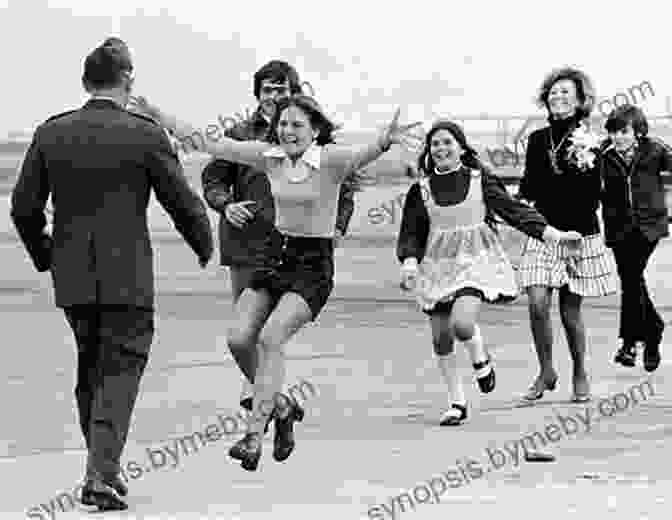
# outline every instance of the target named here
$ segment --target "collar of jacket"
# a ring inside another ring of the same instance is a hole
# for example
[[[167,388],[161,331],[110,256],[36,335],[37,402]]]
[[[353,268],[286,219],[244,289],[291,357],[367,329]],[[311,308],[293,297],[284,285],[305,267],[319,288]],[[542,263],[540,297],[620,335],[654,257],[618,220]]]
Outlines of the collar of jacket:
[[[312,143],[306,150],[298,160],[305,163],[316,170],[320,169],[322,147]],[[262,154],[265,155],[263,156],[281,159],[290,159],[284,149],[279,146],[274,146]]]
[[[97,96],[93,96],[85,103],[84,107],[108,107],[117,108],[124,111],[124,108],[118,101],[113,98],[109,97]]]

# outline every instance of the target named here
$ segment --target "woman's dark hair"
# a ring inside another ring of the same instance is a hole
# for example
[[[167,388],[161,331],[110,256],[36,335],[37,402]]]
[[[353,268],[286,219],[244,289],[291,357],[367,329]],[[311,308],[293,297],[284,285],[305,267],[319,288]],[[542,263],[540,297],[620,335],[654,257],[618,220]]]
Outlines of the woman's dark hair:
[[[130,75],[134,69],[127,48],[122,48],[118,46],[108,44],[99,46],[86,57],[84,64],[84,71],[82,79],[83,84],[88,88],[95,89],[104,89],[116,87],[120,85],[124,75]]]
[[[418,165],[419,171],[425,175],[429,175],[435,171],[435,163],[431,155],[430,149],[433,136],[440,130],[448,130],[464,151],[460,159],[463,165],[468,168],[479,170],[483,177],[493,174],[492,168],[481,160],[476,150],[468,144],[465,134],[460,125],[450,120],[440,120],[435,122],[425,137],[425,145],[418,159]],[[486,222],[492,229],[496,230],[495,224],[498,222],[493,211],[487,206],[486,217]]]
[[[264,80],[276,83],[282,83],[286,81],[289,83],[291,94],[299,94],[302,90],[298,73],[294,67],[283,61],[279,60],[272,60],[264,65],[254,74],[253,83],[253,91],[255,98],[259,99],[260,94],[261,84]]]
[[[318,131],[318,135],[316,139],[316,144],[322,146],[334,142],[332,134],[338,128],[326,115],[316,100],[309,96],[298,94],[281,99],[277,104],[276,109],[271,122],[271,140],[278,144],[277,128],[282,113],[289,107],[293,106],[298,108],[306,114],[312,127]]]
[[[554,84],[562,80],[570,80],[576,85],[577,98],[579,102],[577,109],[577,116],[582,119],[590,116],[595,104],[595,90],[592,81],[584,72],[572,67],[563,67],[551,71],[544,79],[539,90],[536,101],[539,106],[546,109],[550,114],[550,108],[548,102],[549,93]]]
[[[446,120],[440,120],[434,123],[434,124],[425,137],[425,145],[418,159],[418,169],[426,174],[434,173],[435,164],[430,152],[430,147],[432,138],[435,133],[440,130],[445,130],[449,131],[464,151],[461,160],[466,167],[492,173],[491,168],[481,160],[476,150],[468,144],[465,134],[460,125],[452,121]]]
[[[631,104],[623,104],[612,110],[607,119],[604,127],[607,132],[614,132],[622,130],[628,126],[626,125],[631,125],[636,136],[639,137],[645,137],[648,133],[648,122],[644,113],[639,107]]]

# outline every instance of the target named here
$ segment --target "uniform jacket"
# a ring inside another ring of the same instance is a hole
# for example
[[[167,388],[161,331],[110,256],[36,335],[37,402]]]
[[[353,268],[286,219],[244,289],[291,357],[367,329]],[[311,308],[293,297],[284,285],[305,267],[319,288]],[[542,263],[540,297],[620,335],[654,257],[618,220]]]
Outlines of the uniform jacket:
[[[80,109],[55,116],[38,127],[25,157],[11,200],[11,216],[19,235],[38,271],[50,270],[54,285],[56,306],[66,307],[78,304],[117,304],[154,308],[153,252],[148,229],[147,209],[151,191],[171,217],[177,229],[200,259],[210,259],[213,248],[212,231],[204,203],[189,186],[178,158],[163,130],[150,119],[126,111],[111,100],[93,98]],[[46,233],[45,205],[51,195],[53,210],[53,236]]]

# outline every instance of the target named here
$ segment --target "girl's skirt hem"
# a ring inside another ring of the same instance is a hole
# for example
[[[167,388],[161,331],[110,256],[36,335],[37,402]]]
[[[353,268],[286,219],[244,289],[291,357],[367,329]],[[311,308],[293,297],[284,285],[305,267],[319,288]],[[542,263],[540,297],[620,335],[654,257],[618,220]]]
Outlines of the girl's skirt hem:
[[[423,313],[430,315],[437,313],[450,313],[455,302],[459,298],[465,296],[473,296],[479,298],[483,302],[493,304],[502,304],[511,302],[516,300],[520,295],[520,291],[509,291],[480,287],[474,284],[465,283],[457,287],[449,294],[434,302],[429,302],[424,298],[417,298]]]

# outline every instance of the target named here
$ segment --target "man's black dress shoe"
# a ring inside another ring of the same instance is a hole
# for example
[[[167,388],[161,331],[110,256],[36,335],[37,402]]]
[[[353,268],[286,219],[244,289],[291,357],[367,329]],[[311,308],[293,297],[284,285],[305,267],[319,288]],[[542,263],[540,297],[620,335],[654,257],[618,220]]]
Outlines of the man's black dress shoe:
[[[87,480],[82,489],[82,504],[92,506],[97,506],[99,511],[120,511],[127,510],[128,506],[121,498],[118,492],[111,486],[100,480]]]
[[[616,354],[613,361],[626,367],[634,367],[636,363],[636,349],[634,345],[628,345],[624,344],[624,345],[620,347]]]
[[[128,488],[126,484],[118,476],[114,479],[109,481],[106,480],[105,483],[110,486],[122,497],[126,497],[128,494]]]

